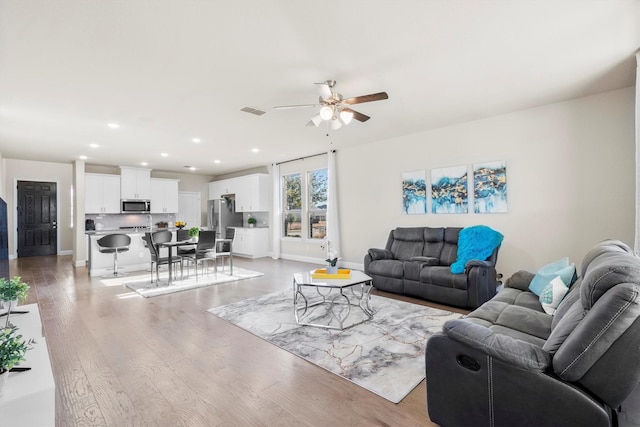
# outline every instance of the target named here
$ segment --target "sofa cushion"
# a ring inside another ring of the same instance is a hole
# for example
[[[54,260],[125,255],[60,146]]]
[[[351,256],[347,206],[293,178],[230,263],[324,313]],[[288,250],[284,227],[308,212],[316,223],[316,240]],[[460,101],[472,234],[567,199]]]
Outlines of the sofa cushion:
[[[572,305],[568,306],[559,322],[555,323],[556,317],[554,315],[554,322],[552,322],[552,331],[544,344],[543,349],[551,354],[555,354],[566,339],[571,334],[575,328],[584,317],[586,313],[578,299],[580,293],[574,292],[572,300],[574,301]],[[566,298],[563,303],[568,300]]]
[[[542,307],[547,314],[553,314],[564,297],[567,293],[569,289],[562,280],[560,276],[555,277],[542,291],[539,298]]]
[[[568,258],[564,258],[544,266],[536,273],[529,286],[530,291],[539,296],[544,288],[556,277],[560,276],[562,280],[566,285],[571,283],[576,270],[574,264],[569,264]]]
[[[590,267],[585,273],[580,290],[581,292],[581,301],[584,309],[589,310],[595,304],[597,300],[611,288],[621,283],[625,283],[640,284],[640,267],[636,258],[626,253],[613,252],[604,255],[597,258],[590,263]]]
[[[423,268],[420,273],[420,281],[425,284],[457,289],[466,290],[467,288],[467,275],[458,275],[451,273],[449,266],[430,266],[427,268]]]
[[[534,294],[528,291],[522,291],[517,289],[505,288],[498,293],[489,301],[501,301],[513,305],[525,307],[537,311],[543,312],[543,310],[538,297]]]
[[[551,317],[545,313],[530,309],[525,307],[510,305],[504,309],[494,324],[515,330],[543,339],[547,339],[551,331]]]
[[[425,243],[422,256],[429,257],[437,258],[439,264],[439,260],[444,244],[444,240],[445,228],[441,227],[436,228],[428,227],[424,227],[424,241]]]
[[[403,262],[398,260],[388,260],[379,260],[371,262],[368,270],[370,274],[386,277],[399,278],[403,278],[404,273]]]
[[[462,228],[454,227],[450,227],[445,229],[444,236],[444,240],[442,250],[440,254],[440,265],[450,266],[456,260],[457,256],[457,246],[459,234]]]
[[[386,249],[391,251],[396,259],[401,261],[408,260],[412,257],[423,255],[424,240],[423,239],[423,227],[414,227],[412,228],[398,228],[392,231],[393,238],[390,247]]]

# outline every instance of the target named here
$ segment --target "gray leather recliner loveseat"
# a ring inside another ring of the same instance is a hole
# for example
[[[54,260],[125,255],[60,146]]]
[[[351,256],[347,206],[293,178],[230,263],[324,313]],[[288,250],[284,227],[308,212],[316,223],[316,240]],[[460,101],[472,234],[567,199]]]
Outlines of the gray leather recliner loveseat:
[[[426,346],[426,376],[428,413],[433,422],[447,426],[639,426],[640,421],[640,260],[623,242],[609,240],[599,244],[587,253],[582,263],[579,275],[552,315],[544,311],[537,296],[527,289],[534,275],[521,270],[506,281],[505,288],[489,301],[463,318],[445,323],[443,331],[430,337]]]
[[[456,227],[440,228],[422,227],[401,227],[390,231],[385,249],[371,248],[364,258],[364,272],[372,277],[373,286],[377,289],[388,292],[410,296],[458,307],[476,308],[496,294],[497,274],[495,266],[498,254],[499,244],[485,260],[471,260],[464,265],[464,272],[457,274],[452,273],[451,266],[457,260],[459,236],[462,228]]]

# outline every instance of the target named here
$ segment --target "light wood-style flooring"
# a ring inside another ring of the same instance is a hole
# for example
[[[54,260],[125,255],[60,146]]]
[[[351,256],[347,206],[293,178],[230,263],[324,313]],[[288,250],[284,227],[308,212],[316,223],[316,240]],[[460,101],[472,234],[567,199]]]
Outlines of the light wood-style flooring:
[[[70,256],[24,258],[10,261],[10,275],[21,276],[31,287],[27,303],[39,303],[56,385],[56,426],[397,426],[432,425],[427,414],[424,381],[399,404],[394,404],[372,393],[283,350],[207,312],[209,308],[284,289],[292,289],[292,273],[319,267],[311,264],[266,258],[252,260],[235,258],[236,265],[265,273],[263,277],[146,299],[121,286],[105,286],[101,278],[90,278],[86,268],[72,268]],[[424,304],[449,309],[440,305]]]

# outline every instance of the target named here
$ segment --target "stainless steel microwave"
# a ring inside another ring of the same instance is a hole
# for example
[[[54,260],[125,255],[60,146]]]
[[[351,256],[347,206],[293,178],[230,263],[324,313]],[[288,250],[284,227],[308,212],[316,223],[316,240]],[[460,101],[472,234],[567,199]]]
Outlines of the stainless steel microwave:
[[[150,213],[150,200],[121,200],[121,213]]]

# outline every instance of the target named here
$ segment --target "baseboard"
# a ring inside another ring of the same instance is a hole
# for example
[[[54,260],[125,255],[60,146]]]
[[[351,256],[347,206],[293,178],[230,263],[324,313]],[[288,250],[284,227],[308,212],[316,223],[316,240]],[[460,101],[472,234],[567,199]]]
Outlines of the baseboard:
[[[85,260],[74,260],[73,263],[74,267],[83,267],[87,265],[87,261]]]

